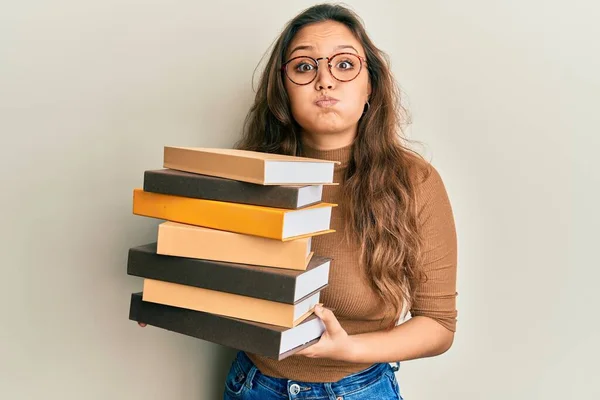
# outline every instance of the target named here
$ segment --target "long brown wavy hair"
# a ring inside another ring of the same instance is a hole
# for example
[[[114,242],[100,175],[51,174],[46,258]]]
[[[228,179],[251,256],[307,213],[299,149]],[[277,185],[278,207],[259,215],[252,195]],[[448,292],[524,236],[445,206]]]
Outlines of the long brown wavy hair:
[[[351,158],[341,185],[342,194],[345,202],[346,239],[358,240],[361,248],[360,263],[367,271],[372,288],[393,311],[388,327],[393,327],[398,319],[410,309],[418,282],[425,278],[419,267],[422,242],[418,225],[414,173],[415,160],[420,155],[401,143],[410,141],[403,135],[402,126],[408,122],[406,110],[400,103],[400,93],[390,70],[388,56],[374,45],[366,32],[361,19],[352,11],[340,5],[320,4],[307,9],[290,20],[274,43],[269,59],[260,78],[254,102],[245,120],[242,138],[234,146],[241,149],[298,156],[303,156],[301,128],[293,117],[281,70],[288,47],[297,32],[305,25],[330,20],[345,24],[362,44],[368,61],[368,71],[372,89],[368,107],[359,121]]]

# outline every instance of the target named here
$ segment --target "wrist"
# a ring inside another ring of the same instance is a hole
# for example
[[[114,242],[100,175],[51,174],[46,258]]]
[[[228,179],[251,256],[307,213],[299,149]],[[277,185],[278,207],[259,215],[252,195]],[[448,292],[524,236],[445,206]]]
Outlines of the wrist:
[[[359,336],[355,335],[348,335],[348,343],[346,347],[346,354],[345,361],[355,363],[359,363],[361,359],[361,354],[364,354],[363,348],[363,344],[361,341]]]

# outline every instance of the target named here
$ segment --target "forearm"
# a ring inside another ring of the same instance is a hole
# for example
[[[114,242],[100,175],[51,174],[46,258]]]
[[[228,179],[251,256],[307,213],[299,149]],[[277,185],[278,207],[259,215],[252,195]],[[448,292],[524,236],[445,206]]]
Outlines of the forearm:
[[[349,344],[348,361],[360,363],[369,363],[403,361],[434,356],[441,354],[448,350],[452,345],[454,334],[431,318],[417,316],[390,330],[374,332],[349,336]]]

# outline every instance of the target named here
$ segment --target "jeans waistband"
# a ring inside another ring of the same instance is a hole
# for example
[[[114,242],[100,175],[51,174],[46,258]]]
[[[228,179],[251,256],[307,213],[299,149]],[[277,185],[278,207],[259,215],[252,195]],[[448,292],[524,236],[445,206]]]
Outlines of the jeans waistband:
[[[294,398],[303,399],[303,392],[312,399],[328,399],[333,392],[338,396],[344,396],[361,389],[378,380],[385,374],[394,374],[393,370],[389,363],[377,363],[364,370],[343,378],[336,382],[326,383],[304,382],[266,376],[262,374],[258,371],[253,363],[243,351],[237,353],[237,361],[244,372],[252,381],[247,383],[250,385],[259,384],[283,396],[287,396],[293,385],[298,393]]]

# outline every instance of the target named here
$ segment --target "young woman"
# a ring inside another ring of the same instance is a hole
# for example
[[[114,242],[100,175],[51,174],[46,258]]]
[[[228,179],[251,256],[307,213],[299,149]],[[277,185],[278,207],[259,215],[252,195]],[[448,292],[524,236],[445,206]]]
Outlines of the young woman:
[[[455,227],[450,203],[440,174],[420,156],[403,145],[400,128],[403,116],[397,89],[384,55],[368,37],[359,18],[348,9],[335,5],[317,5],[306,10],[290,21],[276,41],[245,124],[244,135],[236,147],[244,149],[340,161],[333,174],[339,185],[324,187],[323,201],[336,203],[331,220],[335,233],[314,237],[312,247],[316,254],[333,258],[329,285],[322,293],[322,303],[335,311],[315,309],[327,328],[319,342],[280,362],[253,354],[238,352],[225,383],[224,399],[399,399],[400,392],[391,363],[443,354],[452,345],[456,323],[456,278],[457,256]],[[400,324],[409,310],[411,318]]]

